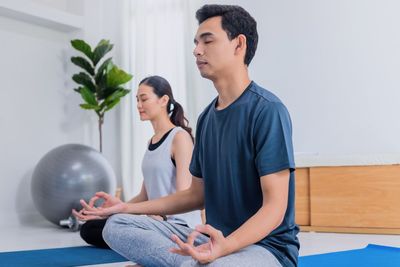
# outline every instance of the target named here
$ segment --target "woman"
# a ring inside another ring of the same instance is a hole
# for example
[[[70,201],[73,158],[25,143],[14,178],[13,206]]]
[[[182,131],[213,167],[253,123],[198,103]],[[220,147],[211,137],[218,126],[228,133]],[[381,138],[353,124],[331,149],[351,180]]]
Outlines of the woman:
[[[137,108],[142,121],[150,121],[154,130],[154,134],[150,140],[142,162],[143,183],[140,193],[128,202],[136,203],[161,197],[186,189],[190,187],[192,177],[189,171],[189,164],[191,159],[193,146],[193,137],[183,110],[182,106],[174,100],[171,88],[167,80],[159,76],[151,76],[141,80],[137,93]],[[107,219],[101,217],[84,215],[82,210],[79,212],[73,210],[73,214],[82,220],[88,221],[83,224],[80,233],[82,238],[88,243],[100,247],[108,248],[102,237],[102,231]],[[183,214],[165,216],[151,215],[151,217],[157,220],[166,220],[172,223],[193,227],[201,223],[200,212],[196,211]],[[101,207],[107,207],[122,203],[119,199],[103,192],[99,192],[90,200],[89,205],[93,206],[96,200],[101,198],[106,200]]]

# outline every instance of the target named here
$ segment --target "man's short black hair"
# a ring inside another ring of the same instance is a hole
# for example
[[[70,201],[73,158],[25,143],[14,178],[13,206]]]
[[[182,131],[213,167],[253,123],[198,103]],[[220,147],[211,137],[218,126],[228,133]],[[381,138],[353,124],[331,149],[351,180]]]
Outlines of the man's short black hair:
[[[223,30],[227,33],[229,40],[236,38],[240,34],[246,35],[246,41],[247,47],[244,62],[247,65],[249,65],[255,54],[257,48],[258,38],[257,28],[257,24],[255,20],[246,10],[239,6],[233,5],[221,5],[214,4],[210,5],[205,5],[199,9],[196,13],[196,17],[199,23],[200,24],[206,20],[212,17],[221,16],[222,20],[221,25]]]

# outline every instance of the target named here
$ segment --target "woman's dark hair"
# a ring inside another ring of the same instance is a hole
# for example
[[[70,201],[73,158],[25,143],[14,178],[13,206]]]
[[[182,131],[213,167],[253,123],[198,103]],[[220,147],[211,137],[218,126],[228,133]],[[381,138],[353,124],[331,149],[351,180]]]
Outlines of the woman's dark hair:
[[[244,62],[247,65],[249,65],[255,54],[257,47],[258,41],[257,24],[255,20],[246,10],[239,6],[233,5],[221,5],[213,4],[211,5],[205,5],[199,9],[196,13],[196,17],[199,23],[200,24],[206,20],[212,17],[221,16],[222,19],[221,24],[223,30],[227,33],[229,40],[236,38],[240,34],[246,35],[246,41],[247,47]]]
[[[182,106],[174,99],[171,87],[168,81],[162,77],[154,75],[156,76],[150,76],[143,79],[139,84],[139,85],[143,84],[152,87],[154,93],[160,98],[166,95],[169,97],[169,101],[167,105],[167,113],[169,114],[172,112],[170,119],[173,124],[181,127],[188,132],[191,137],[193,142],[192,129],[188,126],[189,122],[184,116],[184,111]],[[173,107],[171,111],[171,103]]]

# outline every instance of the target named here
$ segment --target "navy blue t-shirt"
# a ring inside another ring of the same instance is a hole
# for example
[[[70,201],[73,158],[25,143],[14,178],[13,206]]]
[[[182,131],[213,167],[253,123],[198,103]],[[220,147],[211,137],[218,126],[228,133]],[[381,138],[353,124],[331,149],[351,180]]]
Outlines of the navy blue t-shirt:
[[[274,254],[283,266],[297,266],[299,243],[297,238],[298,228],[295,222],[294,208],[295,190],[294,171],[295,167],[293,154],[291,121],[287,109],[275,95],[259,86],[252,81],[242,95],[227,107],[221,110],[216,110],[217,98],[205,109],[198,119],[195,144],[190,167],[191,174],[204,180],[206,219],[207,223],[220,230],[227,236],[237,229],[261,208],[263,199],[260,181],[260,177],[290,168],[289,196],[287,208],[284,219],[280,226],[256,244],[264,247]]]

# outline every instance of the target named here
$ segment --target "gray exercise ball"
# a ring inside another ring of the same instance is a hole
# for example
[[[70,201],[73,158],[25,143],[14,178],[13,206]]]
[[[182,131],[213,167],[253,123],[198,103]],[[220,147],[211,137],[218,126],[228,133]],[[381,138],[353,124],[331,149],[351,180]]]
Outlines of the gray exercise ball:
[[[98,191],[110,192],[115,189],[115,175],[111,166],[102,154],[93,148],[79,144],[67,144],[55,148],[47,153],[38,163],[34,170],[31,183],[31,191],[34,203],[38,210],[46,219],[58,226],[60,221],[69,217],[73,208],[78,210],[82,208],[78,200],[83,199],[87,201]]]

